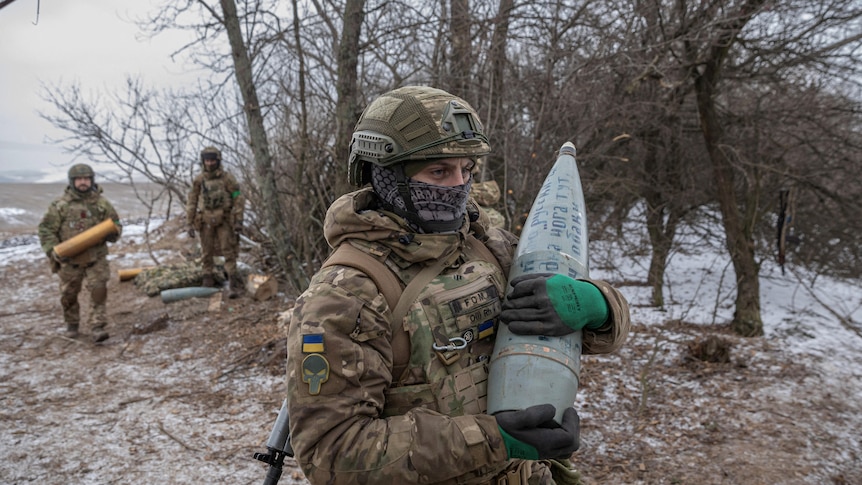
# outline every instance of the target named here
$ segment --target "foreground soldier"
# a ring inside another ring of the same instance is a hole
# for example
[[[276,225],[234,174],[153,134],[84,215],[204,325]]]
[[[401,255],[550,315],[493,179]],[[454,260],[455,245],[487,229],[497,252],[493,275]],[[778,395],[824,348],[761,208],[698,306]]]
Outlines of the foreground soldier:
[[[234,176],[224,170],[221,166],[221,152],[213,147],[205,147],[200,154],[203,171],[194,180],[188,198],[186,208],[187,220],[190,226],[188,232],[191,238],[196,237],[196,231],[200,231],[203,277],[202,287],[211,287],[215,285],[213,273],[216,243],[220,248],[225,260],[225,269],[227,273],[230,287],[230,298],[239,297],[243,283],[237,272],[238,239],[243,227],[244,199],[237,181]]]
[[[487,217],[468,198],[476,160],[491,150],[475,111],[460,98],[428,87],[405,87],[387,93],[368,105],[353,134],[348,170],[353,185],[372,185],[337,199],[326,213],[325,238],[336,251],[297,301],[289,329],[287,375],[291,441],[303,473],[314,484],[533,484],[576,483],[579,477],[567,462],[579,445],[579,419],[573,407],[565,411],[561,426],[553,421],[554,406],[547,404],[490,416],[486,414],[487,368],[499,322],[513,321],[512,330],[524,334],[561,334],[584,328],[584,353],[611,352],[624,343],[630,324],[627,304],[620,294],[606,283],[536,275],[516,282],[518,296],[502,302],[517,237],[489,225]],[[578,307],[565,306],[567,291],[581,301]],[[386,275],[395,275],[399,295],[394,297]]]
[[[106,242],[114,242],[119,238],[121,227],[117,213],[109,201],[102,196],[102,188],[94,182],[95,174],[91,167],[85,164],[76,164],[69,169],[68,176],[69,184],[61,197],[52,202],[39,225],[38,231],[42,248],[51,261],[52,269],[60,277],[61,302],[66,328],[66,337],[75,338],[79,335],[80,311],[78,296],[84,281],[90,294],[91,308],[88,322],[92,327],[92,340],[97,343],[110,338],[106,330],[107,319],[106,315],[107,285],[110,275],[107,259],[108,250]],[[54,251],[55,246],[95,226],[109,218],[113,220],[119,231],[71,258],[60,258]]]

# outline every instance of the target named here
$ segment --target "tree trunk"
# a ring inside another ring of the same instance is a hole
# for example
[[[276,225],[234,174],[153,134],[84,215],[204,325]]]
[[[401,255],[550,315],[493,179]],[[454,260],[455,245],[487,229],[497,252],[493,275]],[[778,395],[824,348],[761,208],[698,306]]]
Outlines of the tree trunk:
[[[730,47],[739,32],[752,17],[764,0],[751,0],[741,7],[737,16],[718,26],[718,35],[710,46],[702,64],[702,73],[693,70],[700,123],[707,151],[713,167],[713,174],[726,237],[726,243],[736,273],[737,291],[732,329],[739,335],[750,337],[763,335],[763,325],[760,309],[759,286],[759,266],[755,259],[755,248],[752,232],[745,229],[753,224],[745,222],[737,202],[733,168],[726,152],[721,148],[722,130],[718,117],[715,100],[717,82],[720,78],[723,64]],[[756,211],[748,211],[751,215]]]
[[[451,55],[446,78],[445,89],[471,103],[475,102],[470,89],[471,70],[472,66],[471,20],[469,6],[469,0],[450,0],[450,27],[449,36],[451,44]]]
[[[335,153],[336,159],[345,161],[337,166],[344,168],[338,174],[346,176],[346,168],[349,151],[349,146],[354,126],[360,111],[358,104],[358,88],[357,84],[358,72],[359,43],[364,15],[365,0],[347,0],[345,4],[342,35],[339,47],[337,90],[336,121],[336,140]]]
[[[306,208],[315,207],[314,202],[309,200],[317,192],[313,190],[304,190],[303,186],[307,183],[310,174],[318,174],[318,170],[309,170],[309,154],[311,143],[308,127],[308,116],[305,53],[302,41],[300,17],[300,10],[298,6],[298,0],[292,0],[294,39],[298,64],[298,82],[299,92],[297,98],[300,104],[300,120],[298,146],[296,152],[295,192],[300,199],[305,199],[306,203],[301,206]],[[301,258],[305,269],[306,281],[310,281],[313,272],[316,252],[314,235],[308,233],[312,231],[303,231],[303,236],[298,240],[294,236],[294,245],[300,249],[297,253]],[[308,228],[315,228],[313,219],[319,211],[311,210],[302,210],[300,214],[301,222],[299,227]],[[303,288],[308,286],[304,283]]]
[[[664,278],[668,258],[671,251],[676,230],[681,217],[680,210],[676,208],[672,201],[666,199],[663,193],[657,185],[653,185],[645,190],[646,213],[646,224],[652,251],[647,279],[647,283],[652,291],[652,305],[659,308],[664,308],[663,288]],[[654,150],[650,150],[645,163],[646,173],[650,174],[657,170]]]
[[[481,180],[488,180],[500,175],[503,183],[502,190],[504,195],[507,189],[503,156],[499,155],[505,151],[505,141],[508,128],[504,123],[507,118],[503,112],[504,108],[505,88],[504,79],[506,66],[508,62],[507,56],[508,36],[511,19],[511,12],[514,7],[513,0],[499,0],[498,12],[494,22],[494,29],[488,55],[491,68],[488,74],[490,78],[485,80],[479,88],[481,92],[487,93],[485,98],[477,94],[477,108],[484,123],[486,133],[492,140],[496,140],[493,153],[487,157],[482,168]],[[511,215],[504,203],[506,211],[506,219],[511,222]]]
[[[250,144],[254,157],[257,181],[262,196],[265,222],[274,251],[281,269],[292,283],[296,285],[292,278],[302,274],[299,267],[291,272],[291,263],[296,264],[295,259],[290,256],[290,241],[281,218],[282,214],[269,146],[263,118],[253,77],[252,64],[245,46],[234,0],[220,0],[224,18],[224,23],[228,36],[235,68],[235,73],[243,100],[243,108],[247,120]]]

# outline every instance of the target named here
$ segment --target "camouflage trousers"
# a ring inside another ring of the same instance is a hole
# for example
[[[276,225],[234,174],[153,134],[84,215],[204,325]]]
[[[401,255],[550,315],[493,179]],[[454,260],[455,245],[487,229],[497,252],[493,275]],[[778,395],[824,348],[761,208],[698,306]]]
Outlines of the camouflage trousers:
[[[202,268],[204,276],[213,274],[214,264],[213,258],[216,254],[216,248],[221,248],[221,254],[225,259],[224,266],[229,278],[235,276],[236,272],[236,267],[238,238],[232,227],[226,224],[220,224],[216,226],[202,223],[200,231],[200,237],[202,256]]]
[[[60,283],[61,302],[65,324],[76,327],[80,322],[80,307],[78,297],[84,283],[90,295],[90,307],[89,322],[93,328],[103,328],[107,322],[106,312],[107,290],[107,284],[110,274],[107,258],[100,258],[89,264],[75,264],[67,263],[63,264],[58,272]]]

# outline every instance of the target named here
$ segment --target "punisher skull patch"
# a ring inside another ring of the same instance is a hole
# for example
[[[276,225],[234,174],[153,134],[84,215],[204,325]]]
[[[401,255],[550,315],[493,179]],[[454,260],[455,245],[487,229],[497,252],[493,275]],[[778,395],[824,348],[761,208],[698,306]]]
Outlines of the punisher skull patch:
[[[328,361],[323,355],[314,353],[305,357],[302,362],[302,382],[309,384],[309,394],[317,396],[320,392],[322,384],[326,382],[329,378],[330,372],[330,365]]]

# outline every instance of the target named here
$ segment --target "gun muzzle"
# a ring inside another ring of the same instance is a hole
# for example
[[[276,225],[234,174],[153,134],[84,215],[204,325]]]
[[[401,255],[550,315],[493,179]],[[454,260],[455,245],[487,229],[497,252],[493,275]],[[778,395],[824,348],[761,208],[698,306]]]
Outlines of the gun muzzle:
[[[293,457],[293,451],[289,441],[289,419],[286,399],[285,399],[280,410],[275,424],[272,430],[266,445],[268,448],[277,450]]]

